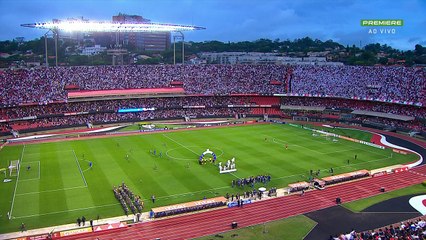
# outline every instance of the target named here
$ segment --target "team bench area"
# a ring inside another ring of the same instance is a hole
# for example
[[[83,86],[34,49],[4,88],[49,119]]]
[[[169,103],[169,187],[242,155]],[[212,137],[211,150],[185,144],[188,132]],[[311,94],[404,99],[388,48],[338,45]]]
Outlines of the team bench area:
[[[221,196],[222,197],[218,197],[212,198],[196,201],[179,204],[171,205],[162,207],[152,208],[151,213],[151,217],[155,217],[155,218],[173,215],[190,212],[202,210],[216,207],[225,206],[227,201],[225,197]]]

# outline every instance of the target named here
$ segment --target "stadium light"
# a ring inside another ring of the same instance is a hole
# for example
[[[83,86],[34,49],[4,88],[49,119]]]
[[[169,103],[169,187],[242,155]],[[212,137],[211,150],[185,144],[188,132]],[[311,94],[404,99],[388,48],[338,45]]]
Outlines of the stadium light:
[[[36,28],[41,29],[47,29],[45,36],[46,62],[46,66],[48,66],[47,53],[47,33],[52,32],[55,38],[55,44],[56,66],[58,65],[57,47],[58,33],[59,31],[72,32],[111,32],[115,33],[126,32],[172,32],[181,34],[182,38],[182,63],[184,63],[184,36],[182,32],[185,31],[201,30],[206,29],[203,27],[187,25],[146,22],[124,23],[107,21],[93,21],[82,19],[74,19],[58,20],[56,19],[51,21],[26,24],[21,24],[22,27]],[[175,52],[174,54],[174,63],[175,61]]]
[[[21,26],[26,27],[44,29],[59,30],[73,32],[77,31],[80,32],[169,32],[186,31],[201,30],[205,28],[197,26],[187,25],[172,24],[158,23],[147,22],[141,23],[125,23],[102,21],[76,20],[57,20],[53,21],[43,22],[28,24],[21,24]]]

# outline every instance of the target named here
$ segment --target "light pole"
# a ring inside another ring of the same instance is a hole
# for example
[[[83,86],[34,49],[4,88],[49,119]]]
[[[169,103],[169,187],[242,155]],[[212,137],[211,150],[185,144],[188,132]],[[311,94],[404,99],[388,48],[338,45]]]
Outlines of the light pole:
[[[173,59],[173,63],[176,64],[176,39],[181,40],[182,40],[182,64],[184,64],[184,35],[181,31],[177,31],[174,33],[179,33],[180,35],[181,36],[174,35],[173,38],[174,52],[173,50],[174,55]]]
[[[49,67],[48,58],[48,42],[47,40],[49,36],[49,33],[52,33],[52,38],[54,38],[55,46],[55,66],[58,66],[58,31],[55,29],[50,29],[44,34],[45,42],[45,63],[46,67]]]

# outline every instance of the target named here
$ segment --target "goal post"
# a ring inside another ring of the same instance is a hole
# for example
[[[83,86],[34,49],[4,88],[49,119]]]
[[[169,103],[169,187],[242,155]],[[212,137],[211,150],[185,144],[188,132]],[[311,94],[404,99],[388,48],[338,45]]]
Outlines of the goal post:
[[[13,160],[9,162],[11,163],[10,164],[8,168],[9,168],[9,174],[11,177],[16,176],[17,176],[19,171],[20,165],[20,161],[18,160]]]

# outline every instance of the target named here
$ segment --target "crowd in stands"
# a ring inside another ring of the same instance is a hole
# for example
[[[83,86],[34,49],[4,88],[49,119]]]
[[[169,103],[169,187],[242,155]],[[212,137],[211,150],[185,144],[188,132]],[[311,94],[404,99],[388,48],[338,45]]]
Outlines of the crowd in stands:
[[[407,129],[411,131],[426,131],[426,124],[418,120],[408,121],[402,121],[391,119],[377,117],[367,116],[359,116],[359,115],[355,117],[354,116],[353,120],[357,120],[363,123],[364,124],[369,124],[370,126],[374,126],[385,129],[394,129],[398,128],[403,129]]]
[[[425,104],[425,94],[424,90],[426,86],[425,73],[422,68],[392,67],[376,67],[354,66],[294,66],[291,82],[291,89],[293,93],[303,94],[322,95],[345,97],[350,98],[354,97],[416,102]]]
[[[358,233],[353,230],[349,233],[332,236],[330,236],[329,240],[374,240],[378,239],[383,240],[397,240],[401,239],[405,240],[426,239],[426,221],[420,217],[419,219],[410,221],[403,222],[374,230],[363,231]]]
[[[290,85],[291,93],[335,96],[347,98],[357,97],[425,103],[425,77],[424,70],[420,68],[396,67],[335,66],[297,66],[293,67],[280,65],[127,65],[125,66],[89,66],[40,68],[34,69],[4,70],[0,71],[0,104],[41,103],[66,100],[66,92],[64,88],[71,85],[83,90],[127,89],[138,88],[155,88],[170,87],[173,81],[181,82],[187,94],[215,94],[254,93],[263,94],[286,93],[288,68],[293,68]],[[282,84],[270,84],[271,81],[276,81]]]
[[[275,108],[227,109],[227,105],[250,104],[276,102],[274,97],[234,97],[224,96],[156,98],[113,100],[67,103],[65,87],[73,84],[82,90],[92,90],[170,87],[173,81],[182,82],[187,94],[210,94],[223,95],[235,93],[255,93],[259,94],[286,93],[287,81],[289,81],[291,93],[306,94],[333,95],[346,98],[355,97],[371,97],[383,100],[398,100],[424,103],[425,99],[426,80],[423,69],[417,68],[393,67],[333,66],[299,66],[295,67],[275,65],[168,65],[145,66],[104,66],[58,67],[31,69],[5,70],[0,71],[0,105],[20,104],[25,103],[34,105],[28,106],[12,106],[0,108],[0,119],[29,118],[25,121],[0,123],[0,130],[7,133],[11,128],[18,129],[78,125],[83,125],[89,122],[100,123],[125,121],[135,119],[150,119],[179,118],[187,115],[201,117],[216,115],[231,115],[236,113],[261,115],[267,113],[291,117],[295,115],[306,115],[306,112],[281,112],[274,104]],[[422,118],[426,118],[426,108],[399,104],[345,99],[309,97],[281,97],[281,105],[318,106],[334,109],[361,110],[383,112]],[[419,131],[426,130],[424,124],[416,120],[408,122],[380,118],[373,121],[388,123],[392,126]],[[114,113],[121,108],[139,108],[141,107],[154,107],[159,110],[154,112],[119,114]],[[67,113],[90,112],[91,114],[64,117],[60,116],[52,116],[34,119],[30,116],[42,116]],[[312,112],[309,116],[339,119],[338,115]],[[370,117],[356,116],[362,121],[371,121]],[[189,107],[204,106],[205,111]],[[290,80],[288,73],[290,68],[294,68]],[[279,85],[270,84],[270,81],[279,81]],[[66,101],[61,103],[52,103],[52,101]]]
[[[231,185],[233,187],[238,186],[236,187],[244,188],[244,186],[249,186],[253,188],[256,183],[261,183],[265,185],[266,184],[271,181],[271,176],[269,175],[259,175],[257,176],[251,176],[247,178],[243,178],[234,180],[232,180]]]
[[[405,105],[388,103],[377,102],[346,99],[329,98],[309,97],[281,97],[281,104],[285,105],[296,106],[303,106],[324,107],[334,109],[339,109],[351,111],[352,110],[361,110],[394,114],[417,117],[426,118],[426,107],[421,107]]]
[[[43,128],[59,126],[82,126],[87,125],[87,123],[99,124],[120,122],[127,121],[139,121],[149,119],[151,120],[156,119],[183,119],[185,116],[190,118],[214,116],[231,117],[235,117],[236,114],[250,114],[250,108],[202,108],[200,109],[178,109],[160,110],[131,113],[103,113],[54,117],[36,119],[24,121],[20,121],[8,123],[0,123],[1,130],[10,131],[12,128],[18,130],[36,128]]]
[[[128,99],[122,100],[108,100],[84,102],[56,103],[52,104],[27,106],[0,108],[0,120],[3,115],[4,119],[10,119],[34,116],[48,115],[65,113],[94,111],[98,112],[111,110],[115,112],[119,109],[133,108],[152,107],[162,109],[179,108],[191,106],[198,106],[213,107],[226,106],[231,104],[238,105],[250,104],[250,97],[234,97],[224,96],[220,97],[216,96],[207,96],[205,97],[175,97],[153,98]]]
[[[195,94],[266,93],[284,93],[283,85],[268,84],[273,80],[282,82],[288,67],[275,65],[138,65],[127,65],[125,66],[91,66],[69,67],[57,67],[33,69],[7,70],[0,71],[0,104],[15,104],[32,102],[39,103],[66,100],[66,93],[64,88],[71,85],[78,86],[79,89],[88,90],[122,89],[145,88],[156,88],[169,87],[172,81],[182,82],[186,93]]]
[[[133,214],[140,213],[142,212],[144,205],[143,201],[141,200],[140,196],[135,195],[127,186],[124,182],[118,187],[113,186],[113,191],[116,198],[120,203],[126,215],[130,214],[129,213],[129,209]]]

